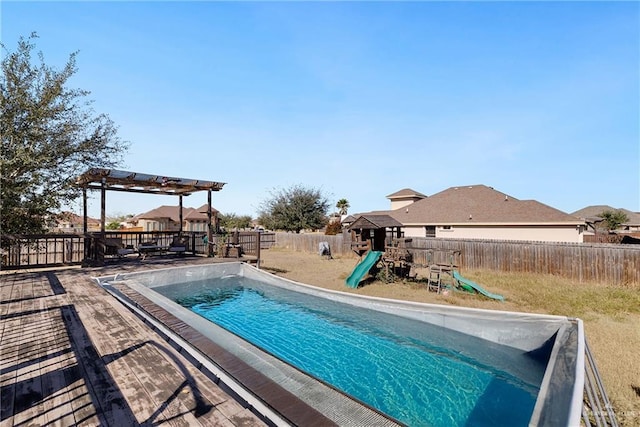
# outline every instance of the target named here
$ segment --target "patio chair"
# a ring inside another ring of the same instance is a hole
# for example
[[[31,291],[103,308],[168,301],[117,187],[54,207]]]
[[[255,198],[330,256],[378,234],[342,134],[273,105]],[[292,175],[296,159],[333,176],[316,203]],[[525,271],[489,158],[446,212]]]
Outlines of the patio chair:
[[[186,237],[178,236],[174,236],[173,240],[169,246],[168,251],[169,252],[175,253],[179,255],[184,255],[187,249],[187,239]]]
[[[118,258],[122,258],[127,255],[132,254],[136,252],[131,245],[124,246],[121,238],[106,238],[104,242],[105,249],[104,255],[117,256]]]
[[[149,255],[153,253],[161,253],[165,248],[159,246],[157,240],[148,241],[139,243],[138,248],[137,247],[140,258],[144,260]]]

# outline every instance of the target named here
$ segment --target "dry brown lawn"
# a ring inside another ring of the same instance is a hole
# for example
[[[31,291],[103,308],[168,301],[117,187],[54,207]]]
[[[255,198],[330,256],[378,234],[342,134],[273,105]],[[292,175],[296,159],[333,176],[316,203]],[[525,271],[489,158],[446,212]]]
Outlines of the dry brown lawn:
[[[330,260],[316,254],[273,248],[261,253],[261,267],[267,271],[292,280],[329,289],[357,294],[422,302],[509,311],[542,313],[582,318],[585,326],[585,333],[619,422],[623,426],[640,426],[640,285],[614,287],[593,283],[580,283],[549,275],[498,273],[487,271],[462,271],[462,274],[491,291],[505,296],[506,302],[495,301],[479,296],[456,292],[446,296],[428,291],[420,279],[426,272],[418,270],[418,282],[400,281],[390,284],[366,278],[357,289],[348,288],[344,282],[359,260],[356,256],[337,256]]]

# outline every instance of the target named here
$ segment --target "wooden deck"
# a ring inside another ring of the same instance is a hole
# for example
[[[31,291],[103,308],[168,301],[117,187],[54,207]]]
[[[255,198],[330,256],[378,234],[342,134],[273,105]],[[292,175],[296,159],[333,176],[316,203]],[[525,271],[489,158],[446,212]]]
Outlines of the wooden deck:
[[[0,426],[47,425],[55,426],[84,425],[119,426],[144,425],[196,426],[265,426],[262,420],[219,387],[137,317],[92,281],[91,276],[104,276],[126,271],[167,267],[172,265],[212,262],[210,258],[193,258],[124,263],[98,268],[76,268],[39,271],[3,272],[0,276]]]

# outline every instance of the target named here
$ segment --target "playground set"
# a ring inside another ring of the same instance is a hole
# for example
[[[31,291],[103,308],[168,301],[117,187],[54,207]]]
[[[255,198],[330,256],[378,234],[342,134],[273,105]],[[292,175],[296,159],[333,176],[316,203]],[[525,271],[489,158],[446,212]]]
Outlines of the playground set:
[[[417,276],[416,269],[421,268],[428,268],[427,283],[428,289],[438,293],[447,292],[451,290],[483,295],[488,298],[503,301],[503,296],[489,292],[478,284],[462,276],[458,269],[461,252],[457,250],[415,248],[411,246],[412,239],[401,237],[400,229],[401,225],[398,221],[387,215],[362,215],[347,228],[351,234],[351,249],[360,256],[360,260],[346,280],[346,285],[352,288],[357,288],[360,282],[367,274],[378,275],[389,283],[399,279],[406,279],[415,280]],[[427,252],[421,257],[426,263],[414,263],[414,256],[418,251]]]

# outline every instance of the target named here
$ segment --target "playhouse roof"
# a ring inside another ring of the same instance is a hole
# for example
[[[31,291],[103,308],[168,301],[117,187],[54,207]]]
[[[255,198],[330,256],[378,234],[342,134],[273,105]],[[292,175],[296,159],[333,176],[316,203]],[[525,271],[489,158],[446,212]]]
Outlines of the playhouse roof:
[[[366,215],[361,215],[349,226],[348,230],[357,229],[377,229],[391,227],[401,227],[402,225],[399,221],[388,215],[368,215],[364,214]]]

